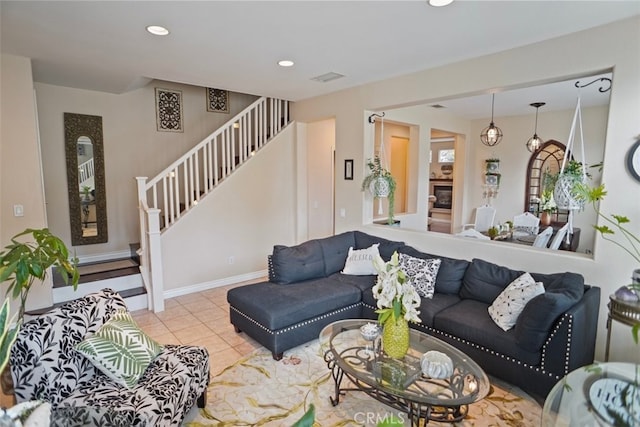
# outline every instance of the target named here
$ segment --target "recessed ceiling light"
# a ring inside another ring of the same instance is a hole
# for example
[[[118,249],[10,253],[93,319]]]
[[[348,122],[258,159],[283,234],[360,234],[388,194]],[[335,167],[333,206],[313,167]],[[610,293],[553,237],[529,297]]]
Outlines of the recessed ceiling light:
[[[167,28],[160,26],[155,25],[151,25],[146,27],[146,30],[153,35],[164,36],[169,34],[169,30]]]
[[[291,60],[280,60],[279,62],[278,60],[278,65],[282,67],[290,67],[294,65],[294,62]]]
[[[446,6],[452,3],[454,1],[452,0],[428,0],[429,5],[436,7],[439,7]]]

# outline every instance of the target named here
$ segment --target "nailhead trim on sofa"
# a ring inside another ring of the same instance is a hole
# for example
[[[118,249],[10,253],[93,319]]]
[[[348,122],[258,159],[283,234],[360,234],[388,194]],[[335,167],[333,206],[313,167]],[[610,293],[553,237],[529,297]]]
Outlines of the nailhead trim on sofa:
[[[557,380],[561,378],[569,372],[570,338],[567,346],[567,350],[565,354],[565,369],[562,375],[555,374],[539,367],[533,366],[504,354],[500,353],[477,344],[422,324],[416,324],[417,328],[427,331],[431,331],[480,350],[506,360],[512,363],[523,366],[531,370],[548,376]],[[562,325],[564,321],[568,319],[570,326],[573,318],[568,314],[564,314],[556,324],[555,328],[551,333],[543,346],[540,366],[545,366],[546,350],[547,346],[553,339]],[[363,302],[363,306],[375,311],[377,308]],[[571,331],[571,327],[568,329]]]
[[[332,311],[311,319],[306,320],[279,330],[275,331],[266,327],[255,320],[248,315],[242,312],[236,308],[230,305],[230,309],[242,316],[257,326],[270,334],[274,335],[278,335],[319,321],[327,318],[339,313],[344,312],[362,305],[362,301],[354,304]]]

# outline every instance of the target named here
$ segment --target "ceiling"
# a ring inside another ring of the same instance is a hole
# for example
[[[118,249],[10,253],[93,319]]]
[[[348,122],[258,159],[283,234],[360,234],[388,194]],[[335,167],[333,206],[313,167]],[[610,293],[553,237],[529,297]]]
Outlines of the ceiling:
[[[122,93],[142,87],[154,79],[164,80],[287,99],[295,101],[359,85],[545,40],[640,14],[640,1],[457,1],[444,8],[431,7],[423,0],[408,1],[129,1],[0,1],[0,45],[3,52],[32,58],[34,80],[38,82],[115,93]],[[166,26],[172,33],[165,37],[152,36],[144,30],[151,23]],[[343,73],[344,77],[324,84],[310,79],[330,72]],[[485,94],[478,102],[485,118],[490,107],[490,99]],[[295,67],[280,68],[276,61],[287,58],[295,61]],[[506,99],[496,95],[496,110],[507,108]],[[525,110],[531,102],[546,101],[544,93],[526,101]]]

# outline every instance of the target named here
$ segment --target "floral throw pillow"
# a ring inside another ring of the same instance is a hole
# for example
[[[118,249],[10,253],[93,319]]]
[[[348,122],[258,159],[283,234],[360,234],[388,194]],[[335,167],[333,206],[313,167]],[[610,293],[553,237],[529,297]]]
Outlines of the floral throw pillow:
[[[91,361],[97,368],[114,381],[129,388],[133,387],[142,376],[147,368],[163,349],[161,345],[145,334],[137,325],[129,313],[125,310],[118,310],[95,334],[88,337],[76,345],[75,349]]]
[[[434,258],[432,259],[424,259],[418,258],[402,253],[401,252],[399,260],[400,267],[404,272],[410,282],[420,296],[426,298],[433,298],[436,279],[441,262],[441,259]]]
[[[506,332],[515,325],[518,318],[528,302],[535,297],[545,292],[544,286],[542,282],[536,282],[529,273],[524,273],[508,285],[489,307],[488,312],[495,323]]]

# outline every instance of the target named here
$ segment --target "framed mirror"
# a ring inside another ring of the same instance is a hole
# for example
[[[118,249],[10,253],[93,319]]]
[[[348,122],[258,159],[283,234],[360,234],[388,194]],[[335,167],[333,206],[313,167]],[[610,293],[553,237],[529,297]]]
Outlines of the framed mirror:
[[[555,186],[555,180],[561,168],[562,162],[566,148],[564,144],[555,140],[549,140],[542,145],[536,152],[532,153],[528,163],[527,170],[525,193],[525,200],[524,211],[533,213],[535,215],[540,214],[540,202],[543,192],[548,191],[552,193]],[[568,212],[565,210],[557,210],[554,216],[554,221],[566,221]]]
[[[73,246],[108,242],[108,237],[106,201],[102,125],[102,117],[70,113],[64,113],[65,146],[71,239]]]

